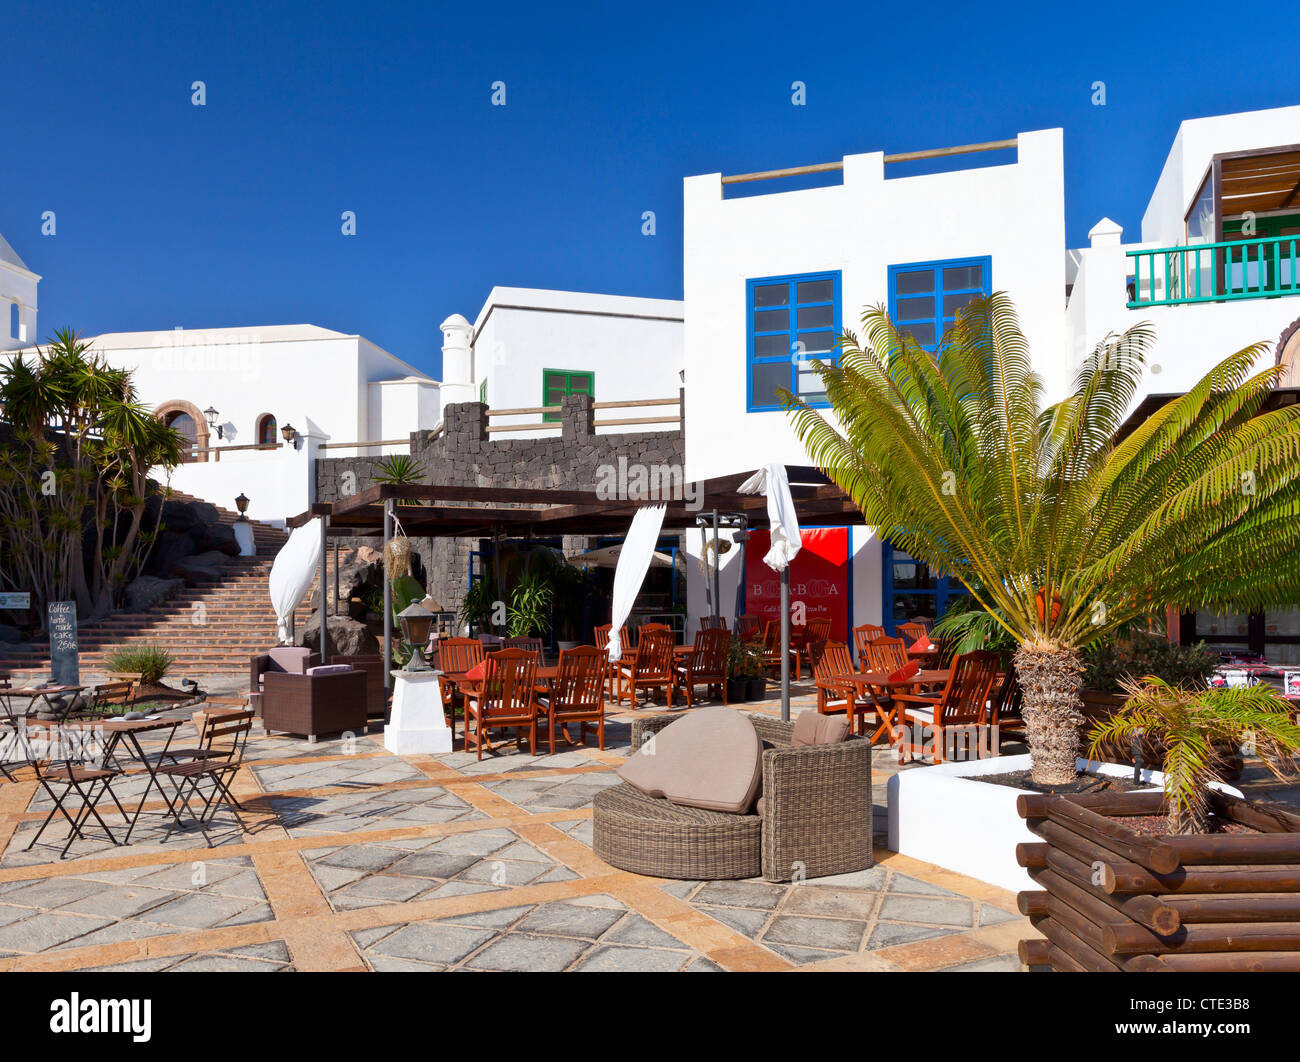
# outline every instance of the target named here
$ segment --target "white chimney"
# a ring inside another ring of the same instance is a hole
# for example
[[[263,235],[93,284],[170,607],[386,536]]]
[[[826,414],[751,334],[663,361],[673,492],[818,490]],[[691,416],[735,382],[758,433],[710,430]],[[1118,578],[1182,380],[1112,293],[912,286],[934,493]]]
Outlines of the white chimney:
[[[472,342],[473,327],[461,314],[452,314],[440,326],[444,339],[442,349],[443,359],[440,404],[443,408],[451,404],[475,401],[479,398],[474,384]]]

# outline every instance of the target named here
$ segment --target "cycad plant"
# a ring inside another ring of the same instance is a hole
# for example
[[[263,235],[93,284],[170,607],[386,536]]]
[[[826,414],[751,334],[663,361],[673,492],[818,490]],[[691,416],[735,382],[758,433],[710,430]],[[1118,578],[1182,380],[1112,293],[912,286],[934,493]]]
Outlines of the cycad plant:
[[[1259,758],[1279,778],[1296,775],[1296,756],[1300,749],[1300,728],[1294,723],[1292,706],[1267,684],[1225,689],[1184,689],[1150,675],[1139,682],[1125,682],[1128,701],[1118,712],[1095,726],[1090,735],[1090,756],[1110,741],[1126,746],[1132,738],[1152,740],[1166,748],[1163,767],[1169,833],[1205,833],[1209,824],[1208,795],[1210,782],[1220,781],[1224,747],[1242,749]]]
[[[1100,343],[1081,365],[1069,396],[1047,408],[1011,300],[1002,292],[969,304],[932,354],[895,329],[883,307],[864,314],[865,342],[846,332],[839,365],[816,363],[833,416],[826,416],[786,392],[782,398],[810,458],[851,497],[881,537],[962,583],[1019,645],[1016,656],[1035,783],[1055,786],[1073,781],[1081,726],[1081,649],[1136,619],[1173,605],[1183,609],[1229,606],[1256,609],[1300,599],[1300,405],[1260,412],[1278,377],[1278,369],[1252,373],[1264,344],[1245,348],[1217,365],[1185,395],[1169,401],[1122,441],[1115,438],[1138,388],[1154,332],[1144,323]]]

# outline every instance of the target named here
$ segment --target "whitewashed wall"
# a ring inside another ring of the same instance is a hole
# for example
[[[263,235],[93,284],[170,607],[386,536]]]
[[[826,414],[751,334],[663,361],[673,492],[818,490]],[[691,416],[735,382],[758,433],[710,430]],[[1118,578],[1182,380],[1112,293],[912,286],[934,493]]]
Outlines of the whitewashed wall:
[[[680,301],[516,288],[494,288],[476,320],[473,356],[475,386],[487,379],[487,402],[493,409],[534,408],[542,405],[544,369],[594,371],[596,401],[676,398],[681,384],[680,371],[684,367],[682,305]],[[639,426],[645,430],[669,430],[676,424],[678,409],[674,406],[598,411],[598,419],[664,415],[664,422]],[[538,415],[492,417],[492,426],[538,422]],[[511,438],[531,438],[559,432],[558,423],[554,428],[512,433]],[[613,431],[638,429],[597,429],[602,434]]]
[[[991,255],[991,289],[1011,292],[1049,390],[1060,393],[1067,381],[1063,313],[1065,281],[1063,171],[1061,130],[1020,133],[1016,163],[888,180],[881,152],[844,157],[843,185],[723,200],[720,173],[685,179],[684,286],[686,312],[687,468],[690,478],[727,474],[773,460],[804,464],[807,459],[782,412],[746,412],[747,337],[746,286],[747,279],[841,270],[842,326],[857,331],[861,311],[868,305],[887,304],[889,265]]]

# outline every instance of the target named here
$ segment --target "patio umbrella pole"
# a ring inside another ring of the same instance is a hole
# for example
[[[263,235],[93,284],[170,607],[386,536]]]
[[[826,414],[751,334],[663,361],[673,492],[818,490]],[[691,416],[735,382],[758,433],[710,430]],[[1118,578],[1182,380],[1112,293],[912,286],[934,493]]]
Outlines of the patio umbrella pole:
[[[720,615],[720,565],[719,542],[719,517],[716,507],[712,512],[713,542],[713,589],[712,614],[715,619]]]
[[[338,537],[334,541],[334,604],[333,613],[337,615],[337,609],[340,585],[340,574],[339,570],[340,550]]]
[[[790,582],[789,565],[780,572],[781,645],[781,720],[788,722],[790,718],[789,660],[790,646]]]
[[[385,499],[384,504],[383,531],[383,555],[385,559],[384,580],[384,654],[383,663],[384,685],[386,694],[391,692],[392,684],[391,670],[392,666],[392,610],[391,583],[387,573],[386,566],[388,555],[388,545],[392,534],[393,504],[392,499]]]
[[[328,550],[327,537],[329,522],[329,516],[321,516],[321,550],[319,574],[319,591],[320,655],[322,665],[327,663],[327,619],[328,611],[326,607]]]

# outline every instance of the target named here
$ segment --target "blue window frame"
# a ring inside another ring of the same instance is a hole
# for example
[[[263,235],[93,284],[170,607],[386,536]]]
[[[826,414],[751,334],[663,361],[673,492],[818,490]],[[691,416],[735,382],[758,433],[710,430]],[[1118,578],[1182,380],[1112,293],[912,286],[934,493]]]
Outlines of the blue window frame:
[[[957,311],[978,296],[987,297],[991,291],[991,256],[908,264],[892,265],[888,269],[890,315],[900,333],[909,332],[925,350],[932,352],[936,350],[942,336],[954,323]]]
[[[942,617],[952,600],[967,593],[966,588],[956,579],[950,579],[933,571],[923,562],[912,557],[901,549],[885,541],[882,545],[883,579],[882,624],[890,636],[897,636],[897,624],[919,618],[936,620]]]
[[[747,407],[750,412],[781,409],[776,393],[779,387],[790,391],[814,406],[827,405],[820,378],[810,364],[813,360],[838,361],[837,341],[840,334],[841,273],[837,271],[747,280]]]

